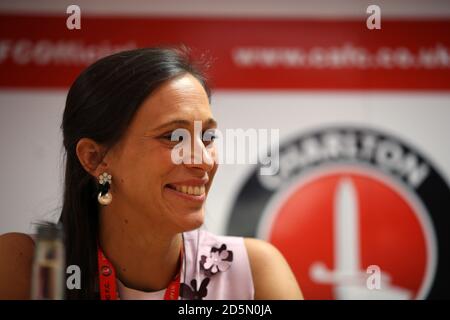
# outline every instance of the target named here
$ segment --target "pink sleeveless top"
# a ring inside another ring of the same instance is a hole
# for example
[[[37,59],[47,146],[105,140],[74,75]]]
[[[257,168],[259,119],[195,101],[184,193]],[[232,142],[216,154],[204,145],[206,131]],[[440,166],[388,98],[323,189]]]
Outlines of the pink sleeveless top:
[[[198,229],[183,233],[184,247],[184,260],[181,267],[180,294],[179,300],[254,300],[254,289],[249,260],[243,237],[221,236],[215,235],[205,230]],[[117,279],[120,300],[164,300],[165,289],[154,292],[144,292],[128,288]]]

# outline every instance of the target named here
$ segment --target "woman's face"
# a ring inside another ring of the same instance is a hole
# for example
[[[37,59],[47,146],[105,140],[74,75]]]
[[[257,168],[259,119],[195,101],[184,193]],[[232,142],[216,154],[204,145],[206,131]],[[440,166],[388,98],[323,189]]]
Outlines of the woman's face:
[[[195,229],[204,222],[204,203],[217,168],[217,163],[203,160],[199,163],[179,164],[173,163],[171,155],[173,147],[181,142],[171,140],[171,135],[174,130],[181,128],[190,131],[192,151],[195,142],[198,150],[203,153],[203,157],[208,156],[214,158],[215,148],[212,142],[202,140],[200,134],[217,126],[213,119],[207,95],[199,81],[188,73],[165,83],[148,97],[140,107],[123,137],[107,154],[105,159],[112,177],[111,191],[113,200],[110,206],[115,206],[119,210],[145,215],[149,218],[154,227],[168,228],[172,231],[179,232]],[[194,121],[201,121],[203,131],[194,136]]]

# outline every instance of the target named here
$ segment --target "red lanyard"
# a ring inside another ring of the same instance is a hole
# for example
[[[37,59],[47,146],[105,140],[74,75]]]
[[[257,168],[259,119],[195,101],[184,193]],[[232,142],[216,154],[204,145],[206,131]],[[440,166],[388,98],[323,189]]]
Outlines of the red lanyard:
[[[117,300],[118,296],[116,285],[116,275],[115,270],[113,266],[103,253],[102,249],[98,245],[98,268],[99,278],[100,296],[101,300]],[[164,300],[178,300],[179,294],[180,282],[181,264],[180,269],[175,278],[171,282],[167,288],[164,295]],[[183,259],[183,252],[181,249],[180,255],[181,259],[180,260],[182,265]]]

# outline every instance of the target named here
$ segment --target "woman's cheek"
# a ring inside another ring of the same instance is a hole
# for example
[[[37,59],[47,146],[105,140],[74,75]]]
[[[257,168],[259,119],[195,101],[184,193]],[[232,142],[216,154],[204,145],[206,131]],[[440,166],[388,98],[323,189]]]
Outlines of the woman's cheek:
[[[216,146],[214,145],[206,149],[210,158],[213,162],[212,163],[212,167],[209,173],[208,174],[211,181],[213,178],[214,177],[219,165],[219,160]]]
[[[176,155],[175,150],[174,148],[166,148],[160,152],[160,158],[166,166],[172,166],[176,164],[173,160],[172,158]],[[179,154],[178,152],[177,154]]]
[[[217,165],[218,161],[217,146],[216,148],[215,144],[211,144],[205,148],[206,150],[206,155],[215,167]]]

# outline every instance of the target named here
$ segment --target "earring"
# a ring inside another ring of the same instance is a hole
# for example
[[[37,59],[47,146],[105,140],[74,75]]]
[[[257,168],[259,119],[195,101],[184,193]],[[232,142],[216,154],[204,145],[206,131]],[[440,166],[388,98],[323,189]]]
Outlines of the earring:
[[[99,187],[98,202],[102,205],[106,206],[110,204],[112,200],[112,195],[109,191],[111,183],[112,176],[110,175],[106,172],[105,172],[98,177]]]

